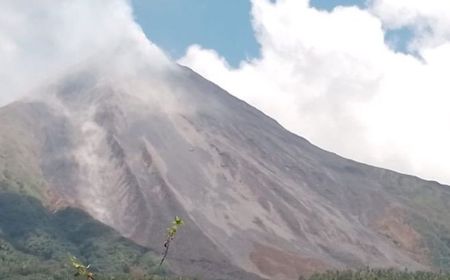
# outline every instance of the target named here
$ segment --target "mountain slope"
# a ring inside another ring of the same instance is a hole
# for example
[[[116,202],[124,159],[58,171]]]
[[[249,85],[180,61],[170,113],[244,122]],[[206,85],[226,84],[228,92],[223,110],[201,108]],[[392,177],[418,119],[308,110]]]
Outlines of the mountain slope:
[[[131,240],[153,249],[159,249],[167,222],[176,214],[186,219],[186,226],[180,234],[170,259],[176,272],[214,279],[255,278],[253,274],[272,279],[295,279],[299,275],[329,268],[361,267],[367,265],[378,267],[407,267],[413,269],[450,268],[450,216],[447,211],[450,205],[450,187],[354,162],[317,148],[304,139],[285,130],[278,123],[186,68],[180,68],[158,75],[144,67],[127,77],[113,77],[103,68],[80,67],[69,75],[61,77],[30,99],[9,105],[0,110],[0,130],[6,132],[0,135],[0,177],[15,182],[14,190],[39,198],[50,210],[69,206],[82,209],[98,220],[112,227]]]

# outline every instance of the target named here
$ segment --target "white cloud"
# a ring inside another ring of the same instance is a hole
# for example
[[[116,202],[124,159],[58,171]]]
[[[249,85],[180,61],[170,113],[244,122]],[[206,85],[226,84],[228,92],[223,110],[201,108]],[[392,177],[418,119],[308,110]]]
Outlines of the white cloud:
[[[411,45],[412,49],[419,50],[426,47],[435,47],[450,40],[450,10],[450,2],[439,0],[387,0],[372,0],[370,10],[381,19],[385,27],[389,29],[394,29],[404,27],[412,27],[415,32],[416,37]]]
[[[165,58],[161,51],[148,41],[138,25],[134,21],[130,4],[125,0],[60,0],[56,1],[52,0],[29,1],[25,0],[1,0],[0,8],[0,106],[16,99],[48,79],[53,78],[69,68],[85,61],[92,63],[109,55],[113,52],[123,55],[137,51],[151,55],[162,63]],[[106,64],[113,63],[110,59],[102,61]],[[122,69],[127,65],[121,65]]]
[[[190,67],[235,95],[260,109],[277,120],[290,130],[306,137],[319,146],[357,160],[443,182],[450,183],[449,165],[450,151],[450,112],[447,108],[450,103],[450,84],[446,76],[450,71],[450,40],[446,33],[450,10],[443,1],[415,1],[383,0],[374,1],[367,11],[353,7],[338,7],[331,12],[319,11],[308,6],[308,2],[303,0],[280,0],[275,3],[265,0],[253,0],[253,23],[258,41],[262,44],[261,58],[242,62],[238,68],[231,68],[219,54],[196,45],[189,48],[186,55],[178,62]],[[385,28],[399,28],[407,25],[415,30],[414,48],[423,59],[393,51],[384,42]]]

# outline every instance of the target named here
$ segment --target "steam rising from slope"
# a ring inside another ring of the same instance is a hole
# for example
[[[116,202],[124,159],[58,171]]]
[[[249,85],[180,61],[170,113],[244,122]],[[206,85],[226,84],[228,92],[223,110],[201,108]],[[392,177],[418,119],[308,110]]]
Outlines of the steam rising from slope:
[[[168,67],[169,61],[159,48],[148,41],[141,29],[134,21],[131,8],[128,2],[123,0],[79,0],[75,1],[69,0],[54,1],[50,0],[35,1],[19,0],[4,0],[0,4],[0,106],[10,102],[22,96],[49,79],[62,75],[69,69],[80,64],[87,63],[97,66],[103,66],[115,73],[126,74],[135,69],[143,55],[152,60],[152,67]]]

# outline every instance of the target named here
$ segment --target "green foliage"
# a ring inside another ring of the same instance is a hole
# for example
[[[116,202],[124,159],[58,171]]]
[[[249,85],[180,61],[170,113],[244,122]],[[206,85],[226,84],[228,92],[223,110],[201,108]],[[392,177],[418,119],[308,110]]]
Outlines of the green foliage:
[[[450,280],[450,274],[442,273],[425,272],[423,271],[410,272],[406,270],[402,271],[393,269],[373,269],[368,268],[360,270],[329,271],[322,273],[317,273],[311,276],[308,280]],[[306,279],[301,277],[298,279]]]
[[[172,222],[171,226],[168,228],[167,229],[167,237],[164,243],[165,251],[164,249],[164,254],[160,262],[159,266],[161,266],[164,262],[167,256],[169,250],[170,244],[170,243],[175,237],[178,230],[184,223],[184,222],[180,217],[176,216]]]
[[[180,217],[176,216],[172,222],[172,224],[167,230],[168,239],[174,239],[175,236],[179,227],[184,224],[184,222]]]
[[[74,276],[78,277],[79,276],[87,279],[88,280],[94,280],[94,276],[93,272],[90,271],[90,265],[88,265],[86,266],[75,257],[74,256],[70,256],[70,259],[72,266],[75,270]]]
[[[6,279],[31,280],[60,280],[73,279],[74,271],[73,267],[67,258],[68,254],[72,256],[77,256],[79,263],[91,263],[90,271],[95,274],[95,280],[110,279],[133,279],[138,280],[156,274],[152,279],[157,280],[159,276],[168,278],[169,274],[164,267],[159,266],[158,253],[137,245],[122,237],[112,229],[94,220],[80,210],[68,208],[54,213],[50,212],[35,198],[12,192],[0,192],[0,280]]]

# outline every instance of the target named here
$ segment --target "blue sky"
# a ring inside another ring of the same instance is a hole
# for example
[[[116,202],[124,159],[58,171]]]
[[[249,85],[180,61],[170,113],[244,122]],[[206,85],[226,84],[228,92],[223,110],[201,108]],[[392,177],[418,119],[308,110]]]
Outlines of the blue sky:
[[[183,0],[132,0],[136,19],[150,39],[175,59],[184,55],[187,47],[193,44],[198,44],[206,48],[214,49],[228,60],[231,65],[237,65],[239,61],[248,57],[253,57],[259,55],[259,47],[254,37],[249,13],[250,9],[250,2],[245,0],[230,1],[216,0],[197,0],[193,1]]]
[[[330,11],[335,7],[338,6],[353,6],[364,7],[366,1],[362,0],[310,0],[310,5],[319,9]]]
[[[169,55],[176,59],[184,55],[187,47],[193,44],[198,44],[205,48],[213,49],[226,58],[232,66],[237,66],[241,60],[259,56],[259,46],[254,36],[251,24],[250,11],[251,6],[248,0],[225,1],[221,0],[198,0],[194,1],[182,0],[132,0],[133,6],[136,19],[151,40],[166,51]],[[365,0],[312,0],[311,5],[319,9],[330,10],[339,5],[348,6],[355,5],[363,7]]]

